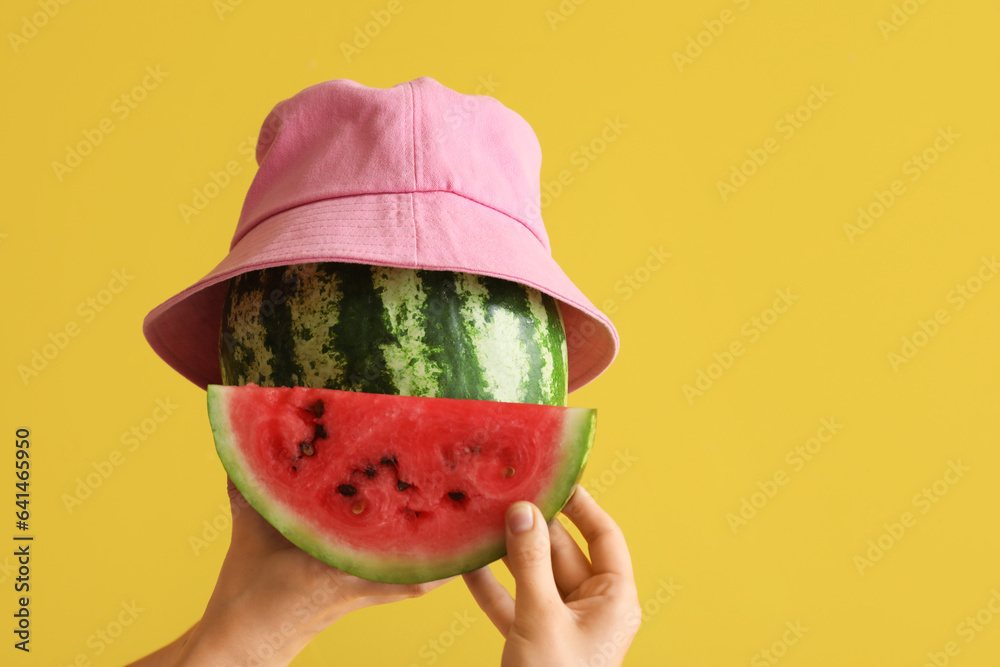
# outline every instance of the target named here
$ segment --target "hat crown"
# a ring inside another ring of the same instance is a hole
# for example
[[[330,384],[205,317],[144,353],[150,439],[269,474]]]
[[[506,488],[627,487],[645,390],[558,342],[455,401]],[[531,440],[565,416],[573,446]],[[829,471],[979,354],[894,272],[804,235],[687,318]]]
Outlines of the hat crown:
[[[443,191],[456,194],[503,213],[524,225],[547,251],[551,251],[540,210],[541,147],[531,126],[517,113],[490,96],[459,94],[427,76],[384,89],[368,87],[345,78],[318,83],[275,105],[262,125],[256,148],[258,170],[246,196],[231,248],[259,223],[282,211],[317,201],[357,195]]]
[[[166,362],[201,388],[221,382],[218,345],[227,284],[231,278],[249,271],[305,263],[336,262],[477,274],[524,284],[556,298],[566,334],[569,392],[587,384],[611,364],[618,350],[618,335],[609,318],[593,305],[554,260],[541,216],[540,197],[541,147],[529,123],[492,97],[460,94],[425,76],[383,90],[342,79],[318,83],[275,105],[263,123],[256,148],[258,170],[247,193],[228,254],[201,280],[157,306],[146,316],[142,328],[151,346]]]

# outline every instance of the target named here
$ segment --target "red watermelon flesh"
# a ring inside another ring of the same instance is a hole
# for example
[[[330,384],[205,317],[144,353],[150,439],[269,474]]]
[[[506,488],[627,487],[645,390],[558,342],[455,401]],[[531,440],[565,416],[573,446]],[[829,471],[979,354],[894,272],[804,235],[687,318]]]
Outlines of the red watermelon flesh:
[[[377,394],[304,387],[260,387],[253,385],[208,387],[209,414],[219,455],[230,477],[250,504],[293,543],[319,559],[352,574],[377,581],[409,583],[436,580],[480,567],[504,555],[504,512],[513,501],[530,499],[550,520],[565,503],[581,475],[594,438],[595,410],[534,404]]]

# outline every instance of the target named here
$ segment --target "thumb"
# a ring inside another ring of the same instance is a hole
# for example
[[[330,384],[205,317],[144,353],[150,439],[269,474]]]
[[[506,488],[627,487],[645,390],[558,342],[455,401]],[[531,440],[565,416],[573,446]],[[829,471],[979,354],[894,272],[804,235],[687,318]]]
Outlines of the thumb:
[[[540,511],[531,503],[522,501],[511,504],[506,514],[506,529],[507,563],[516,583],[515,617],[533,616],[550,608],[553,603],[561,601],[554,579],[548,528]]]

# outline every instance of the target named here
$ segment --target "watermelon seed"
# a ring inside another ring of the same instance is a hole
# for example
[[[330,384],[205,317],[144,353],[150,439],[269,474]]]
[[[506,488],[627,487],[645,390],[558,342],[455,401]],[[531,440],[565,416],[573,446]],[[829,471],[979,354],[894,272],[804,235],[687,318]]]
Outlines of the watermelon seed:
[[[364,470],[364,474],[370,479],[374,478],[376,475],[376,469],[372,464],[367,464]]]
[[[323,425],[321,424],[316,424],[315,434],[314,439],[327,438],[327,434]]]
[[[411,486],[407,483],[401,480],[397,480],[397,487],[398,491],[404,491]]]
[[[398,464],[397,458],[395,456],[389,457],[390,456],[385,456],[381,458],[380,464],[385,465],[397,466]]]
[[[365,510],[365,505],[364,501],[357,501],[352,507],[352,512],[356,515],[361,513]]]
[[[342,484],[337,487],[338,493],[345,496],[353,496],[358,492],[354,486],[347,484]]]
[[[504,472],[504,477],[508,478],[512,477],[515,473],[515,469],[512,467],[507,467]]]
[[[299,442],[299,448],[301,452],[304,456],[313,456],[315,453],[315,448],[312,442]]]
[[[452,491],[447,494],[449,498],[454,501],[459,502],[465,499],[465,494],[460,491]]]
[[[321,399],[316,401],[316,403],[311,406],[305,407],[303,409],[312,413],[316,418],[322,417],[324,410],[324,405]]]

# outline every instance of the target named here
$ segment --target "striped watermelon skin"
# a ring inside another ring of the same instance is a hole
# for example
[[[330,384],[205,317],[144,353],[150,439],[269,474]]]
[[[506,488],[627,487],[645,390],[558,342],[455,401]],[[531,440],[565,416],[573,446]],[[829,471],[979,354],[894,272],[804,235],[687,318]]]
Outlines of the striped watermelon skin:
[[[224,306],[219,347],[223,384],[323,388],[372,393],[530,403],[566,406],[567,398],[567,345],[562,318],[555,299],[532,288],[502,279],[464,273],[337,263],[314,263],[269,268],[244,274],[231,279]]]

